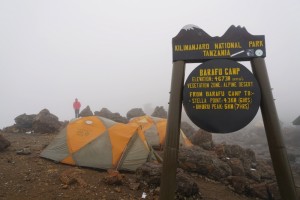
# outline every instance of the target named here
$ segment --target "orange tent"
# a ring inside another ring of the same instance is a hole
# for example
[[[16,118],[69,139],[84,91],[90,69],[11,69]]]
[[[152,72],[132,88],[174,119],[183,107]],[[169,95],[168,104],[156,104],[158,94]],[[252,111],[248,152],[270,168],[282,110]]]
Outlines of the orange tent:
[[[149,145],[154,146],[164,146],[165,142],[166,135],[167,119],[163,118],[153,117],[145,115],[146,116],[142,116],[134,118],[130,120],[129,124],[136,124],[140,126],[142,130],[142,131],[145,135],[147,141]],[[180,146],[188,147],[192,146],[192,144],[183,132],[184,131],[180,130]]]
[[[117,123],[108,119],[96,116],[91,116],[87,117],[83,117],[70,122],[46,148],[42,152],[40,156],[67,164],[89,167],[104,169],[129,170],[134,170],[148,160],[152,154],[142,131],[136,124],[127,124]]]

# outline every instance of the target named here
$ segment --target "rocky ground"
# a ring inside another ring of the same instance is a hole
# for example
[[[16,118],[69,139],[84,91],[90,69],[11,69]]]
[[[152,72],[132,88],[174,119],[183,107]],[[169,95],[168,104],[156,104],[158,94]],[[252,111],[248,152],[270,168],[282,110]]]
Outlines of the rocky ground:
[[[23,114],[15,118],[15,124],[0,131],[0,199],[100,199],[106,200],[121,199],[125,200],[142,199],[159,199],[159,185],[161,173],[161,164],[153,163],[146,163],[134,172],[121,172],[101,170],[65,165],[41,158],[40,153],[54,138],[62,127],[66,126],[68,122],[62,122],[45,108],[37,114],[28,115]],[[181,123],[181,128],[194,145],[190,148],[180,148],[178,156],[178,168],[176,177],[178,185],[176,199],[235,200],[268,199],[281,200],[268,149],[264,128],[260,126],[250,126],[237,132],[223,135],[210,133],[193,127],[188,123]],[[299,128],[290,126],[283,129],[283,136],[286,144],[288,156],[296,183],[297,191],[300,187],[300,148],[299,143],[300,137]],[[141,116],[145,114],[141,109],[132,109],[127,113],[127,117],[123,117],[118,113],[112,113],[107,109],[103,109],[99,112],[95,112],[95,115],[105,117],[125,124],[132,116]],[[158,117],[164,117],[167,112],[158,106],[154,113]],[[80,113],[81,117],[94,115],[88,107]],[[163,156],[163,152],[157,151],[158,155]]]
[[[228,144],[236,144],[242,146],[243,148],[247,148],[252,149],[255,153],[257,158],[266,160],[270,160],[270,156],[267,138],[263,126],[248,126],[248,128],[242,130],[244,131],[239,131],[225,135],[219,134],[213,134],[213,139],[216,143],[225,142]],[[294,126],[287,126],[282,128],[282,134],[283,140],[288,157],[292,170],[297,187],[300,188],[300,142],[299,144],[300,138],[300,127]]]
[[[121,172],[123,182],[119,185],[111,185],[104,181],[109,175],[106,170],[101,171],[93,169],[75,167],[58,163],[44,159],[39,156],[44,147],[50,143],[55,134],[0,133],[5,138],[12,144],[2,152],[0,152],[0,199],[6,200],[21,199],[88,199],[119,200],[142,199],[143,192],[147,195],[144,199],[158,199],[159,193],[158,188],[154,189],[142,187],[134,181],[137,179],[135,173]],[[247,200],[256,199],[237,194],[228,186],[196,174],[191,174],[199,188],[201,196],[195,197],[190,197],[190,199],[219,200]]]

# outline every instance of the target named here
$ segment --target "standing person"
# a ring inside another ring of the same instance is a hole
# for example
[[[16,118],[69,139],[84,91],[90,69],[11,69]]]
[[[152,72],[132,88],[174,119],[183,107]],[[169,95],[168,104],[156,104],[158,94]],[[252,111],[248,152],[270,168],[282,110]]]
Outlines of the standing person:
[[[73,107],[75,111],[75,118],[78,118],[79,116],[79,112],[81,105],[81,104],[76,97],[74,104],[73,102]]]

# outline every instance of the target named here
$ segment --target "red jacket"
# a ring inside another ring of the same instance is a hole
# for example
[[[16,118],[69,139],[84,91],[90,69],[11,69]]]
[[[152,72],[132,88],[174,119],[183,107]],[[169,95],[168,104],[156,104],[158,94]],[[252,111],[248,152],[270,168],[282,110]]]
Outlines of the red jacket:
[[[73,108],[77,110],[79,110],[81,106],[80,102],[79,101],[75,101],[73,104]]]

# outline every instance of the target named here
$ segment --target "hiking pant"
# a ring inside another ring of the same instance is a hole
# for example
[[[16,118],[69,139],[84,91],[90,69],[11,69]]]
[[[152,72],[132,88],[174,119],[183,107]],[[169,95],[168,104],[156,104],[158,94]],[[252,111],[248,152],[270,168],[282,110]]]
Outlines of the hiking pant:
[[[75,118],[78,118],[79,116],[79,109],[75,109]]]

